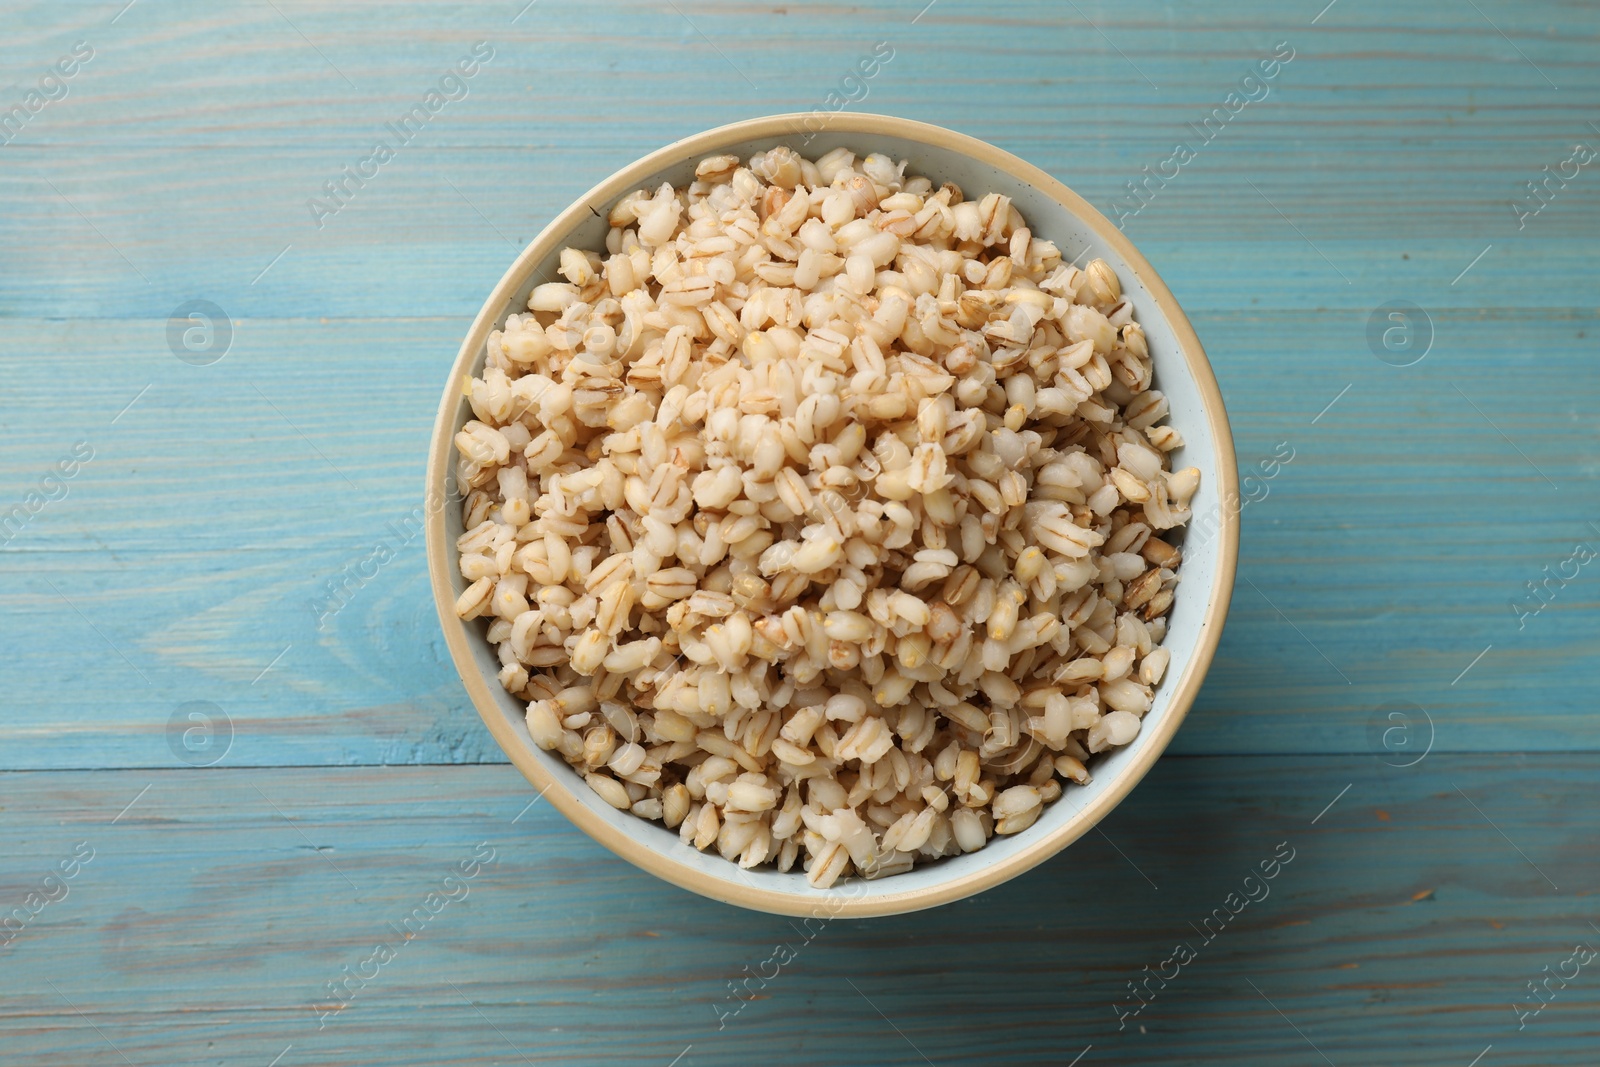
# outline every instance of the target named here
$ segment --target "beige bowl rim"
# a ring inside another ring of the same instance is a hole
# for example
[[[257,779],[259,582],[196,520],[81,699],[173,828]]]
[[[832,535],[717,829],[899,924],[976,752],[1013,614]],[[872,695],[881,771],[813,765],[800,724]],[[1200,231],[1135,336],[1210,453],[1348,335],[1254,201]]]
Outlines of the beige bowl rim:
[[[427,465],[426,550],[430,580],[447,647],[470,698],[497,743],[544,798],[593,839],[626,860],[668,882],[710,898],[768,913],[801,916],[825,910],[831,918],[855,918],[902,913],[938,906],[992,888],[1042,863],[1098,824],[1142,778],[1170,742],[1197,695],[1220,638],[1235,578],[1239,530],[1238,508],[1224,506],[1216,538],[1217,566],[1194,653],[1176,685],[1158,730],[1115,780],[1074,818],[1000,861],[961,876],[907,891],[856,898],[793,895],[707,876],[604,822],[581,803],[563,780],[552,775],[506,721],[496,699],[497,680],[483,676],[473,658],[466,625],[455,616],[451,547],[447,541],[443,489],[452,464],[454,419],[463,400],[460,386],[512,296],[533,271],[594,208],[600,211],[662,170],[690,158],[714,154],[727,145],[794,134],[811,115],[796,113],[754,118],[718,127],[671,143],[610,175],[552,220],[518,256],[487,299],[468,332],[448,378],[433,431]],[[828,117],[826,131],[898,137],[959,153],[1004,171],[1060,203],[1125,260],[1169,323],[1203,403],[1213,442],[1220,501],[1238,500],[1238,478],[1232,438],[1220,389],[1196,333],[1166,285],[1123,233],[1083,198],[1038,167],[983,141],[931,124],[879,114],[841,113]]]

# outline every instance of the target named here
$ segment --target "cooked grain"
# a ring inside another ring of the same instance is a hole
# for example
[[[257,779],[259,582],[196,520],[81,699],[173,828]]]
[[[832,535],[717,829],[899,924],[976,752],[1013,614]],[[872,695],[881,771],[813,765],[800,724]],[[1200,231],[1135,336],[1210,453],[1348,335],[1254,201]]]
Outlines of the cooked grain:
[[[1067,784],[1088,784],[1090,755],[1134,741],[1171,658],[1160,645],[1182,555],[1163,535],[1188,519],[1199,471],[1167,471],[1166,454],[1183,444],[1152,381],[1149,349],[1114,269],[1098,258],[1081,271],[1027,227],[1009,199],[903,177],[906,163],[836,149],[814,163],[781,146],[750,158],[705,158],[689,187],[635,191],[613,206],[604,250],[563,249],[558,272],[489,338],[485,371],[465,384],[474,417],[455,437],[467,532],[458,540],[462,619],[487,617],[507,689],[526,701],[531,739],[571,763],[605,803],[677,829],[685,842],[748,866],[802,864],[812,885],[826,888],[849,873],[882,877],[1028,829]]]

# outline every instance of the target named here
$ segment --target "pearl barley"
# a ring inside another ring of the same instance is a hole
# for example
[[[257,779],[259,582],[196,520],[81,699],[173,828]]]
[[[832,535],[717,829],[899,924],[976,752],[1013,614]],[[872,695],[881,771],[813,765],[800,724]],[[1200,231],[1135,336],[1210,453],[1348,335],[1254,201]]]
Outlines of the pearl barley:
[[[802,869],[821,888],[853,872],[871,879],[983,847],[993,835],[1026,831],[1069,786],[1087,784],[1090,754],[1134,741],[1171,657],[1160,645],[1182,555],[1163,535],[1187,521],[1199,471],[1166,469],[1168,452],[1182,445],[1152,380],[1148,346],[1113,268],[1099,259],[1078,270],[999,193],[970,199],[955,185],[907,175],[905,162],[837,149],[814,161],[781,146],[744,160],[727,154],[702,160],[689,187],[637,190],[612,207],[604,249],[564,249],[559,272],[489,336],[485,370],[465,384],[474,417],[455,437],[467,532],[458,540],[462,619],[483,618],[499,648],[502,684],[526,702],[530,737],[571,764],[605,803],[676,829],[685,843],[740,863]]]

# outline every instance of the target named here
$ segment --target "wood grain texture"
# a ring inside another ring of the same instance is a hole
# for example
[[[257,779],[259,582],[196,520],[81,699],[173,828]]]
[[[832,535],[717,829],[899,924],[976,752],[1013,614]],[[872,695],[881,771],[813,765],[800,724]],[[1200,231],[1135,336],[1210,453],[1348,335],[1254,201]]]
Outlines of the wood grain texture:
[[[625,3],[159,2],[0,2],[0,118],[79,40],[95,54],[0,150],[0,516],[38,491],[54,498],[0,548],[0,908],[19,907],[81,840],[96,854],[0,953],[0,1063],[430,1064],[822,1062],[1064,1064],[1149,1064],[1593,1064],[1599,993],[1588,969],[1521,1030],[1511,1005],[1600,925],[1593,834],[1600,578],[1586,567],[1533,615],[1527,585],[1600,536],[1595,235],[1600,232],[1600,168],[1587,166],[1523,220],[1511,205],[1581,142],[1600,146],[1600,10],[1582,3],[1156,2]],[[1295,58],[1125,225],[1193,319],[1226,394],[1243,473],[1284,445],[1295,454],[1242,514],[1241,577],[1216,665],[1168,757],[1096,833],[1037,871],[976,900],[922,915],[829,925],[732,1019],[729,987],[803,933],[660,885],[587,841],[530,796],[468,706],[438,638],[420,548],[403,524],[420,499],[424,444],[451,357],[485,293],[542,224],[606,174],[669,140],[740,117],[818,107],[877,40],[896,52],[854,107],[936,122],[996,143],[1051,171],[1108,214],[1282,40]],[[307,205],[480,39],[496,54],[427,126],[319,228]],[[1114,1005],[1285,839],[1298,851],[1279,879],[1120,1033]],[[483,840],[498,858],[320,1032],[318,998]],[[233,332],[226,358],[205,367],[174,358],[168,319],[191,299],[219,304]],[[1426,310],[1433,344],[1419,364],[1391,367],[1370,349],[1370,317],[1394,299]],[[385,540],[398,554],[320,621],[317,597]],[[94,457],[60,487],[42,480],[80,441]],[[195,706],[212,718],[200,753],[180,744]]]
[[[1087,1063],[1321,1063],[1307,1038],[1335,1064],[1465,1065],[1489,1043],[1494,1064],[1592,1064],[1600,990],[1586,971],[1521,1030],[1511,1004],[1580,942],[1600,943],[1592,888],[1600,877],[1588,807],[1597,757],[1432,756],[1408,770],[1345,757],[1166,758],[1102,827],[1041,868],[979,898],[920,915],[820,924],[743,912],[664,886],[600,849],[543,804],[518,817],[530,795],[509,767],[366,768],[6,773],[0,827],[10,845],[0,899],[8,907],[82,840],[95,855],[5,951],[0,1062],[119,1063],[109,1041],[135,1065],[195,1062],[264,1065],[292,1044],[283,1064],[667,1063],[692,1044],[684,1063],[912,1063],[1065,1064],[1092,1043]],[[325,986],[358,965],[484,841],[496,856],[404,944],[336,1013]],[[1118,1011],[1138,1006],[1127,985],[1159,967],[1181,941],[1199,953],[1120,1033]],[[1227,901],[1275,853],[1293,857],[1248,905]],[[1238,910],[1206,940],[1196,929],[1217,908]],[[785,967],[765,963],[780,942],[797,953]],[[728,988],[754,977],[739,1001]]]
[[[399,528],[420,498],[422,451],[459,321],[404,319],[363,321],[241,320],[227,359],[199,369],[112,338],[113,351],[81,355],[94,396],[52,417],[50,358],[24,355],[16,366],[27,372],[8,402],[15,428],[5,464],[9,498],[17,500],[77,439],[91,442],[96,458],[0,554],[14,657],[0,663],[11,712],[0,725],[4,766],[171,766],[163,725],[181,702],[209,699],[235,719],[237,765],[500,760],[460,689],[437,636],[420,546]],[[1595,577],[1586,569],[1535,616],[1518,618],[1513,602],[1532,603],[1525,587],[1584,540],[1598,544],[1593,411],[1600,379],[1573,371],[1584,321],[1509,310],[1469,325],[1439,317],[1435,350],[1418,366],[1397,370],[1370,357],[1358,316],[1312,311],[1198,315],[1230,403],[1242,468],[1253,469],[1285,442],[1295,456],[1242,513],[1241,578],[1219,656],[1176,752],[1366,751],[1368,719],[1389,700],[1410,699],[1436,715],[1440,751],[1595,749],[1591,694],[1600,675]],[[382,542],[400,550],[331,618],[319,622],[317,605],[328,583]],[[123,680],[117,700],[62,702],[59,682],[89,655]],[[11,330],[25,352],[60,350],[85,324],[17,320]],[[164,345],[164,322],[142,324],[149,346]],[[1500,336],[1517,336],[1526,353],[1498,354]],[[151,390],[113,426],[109,420],[147,384]],[[353,376],[367,400],[350,403]],[[1494,648],[1452,685],[1487,645]]]

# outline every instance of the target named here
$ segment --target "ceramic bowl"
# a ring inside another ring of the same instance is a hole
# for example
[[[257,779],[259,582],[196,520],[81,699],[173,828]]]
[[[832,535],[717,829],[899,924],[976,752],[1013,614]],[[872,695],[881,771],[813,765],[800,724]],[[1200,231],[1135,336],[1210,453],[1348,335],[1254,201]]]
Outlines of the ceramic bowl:
[[[801,148],[810,115],[783,115],[747,120],[688,137],[645,156],[598,184],[548,224],[507,270],[474,321],[447,376],[428,458],[426,543],[431,580],[446,642],[471,700],[507,756],[549,803],[606,848],[666,881],[720,901],[777,914],[861,917],[907,912],[943,904],[989,889],[1041,863],[1087,832],[1129,793],[1165,749],[1195,698],[1220,639],[1234,578],[1238,540],[1237,475],[1230,433],[1218,385],[1192,326],[1152,267],[1121,232],[1081,197],[1037,167],[982,141],[933,125],[872,114],[836,114]],[[496,680],[499,664],[482,619],[463,624],[452,608],[465,583],[457,571],[455,541],[462,532],[460,506],[447,493],[455,463],[454,435],[472,415],[460,389],[463,377],[481,372],[489,333],[524,306],[532,286],[553,276],[562,247],[603,248],[609,208],[627,192],[668,182],[685,186],[700,158],[729,152],[745,158],[783,142],[814,158],[842,145],[861,155],[874,151],[909,160],[908,174],[955,182],[971,197],[995,190],[1010,197],[1036,235],[1050,240],[1080,265],[1097,256],[1114,267],[1148,339],[1156,385],[1170,398],[1170,419],[1187,443],[1172,456],[1172,467],[1195,466],[1202,472],[1165,643],[1172,660],[1137,739],[1125,748],[1095,757],[1088,786],[1070,786],[1028,830],[993,839],[980,851],[921,865],[907,873],[875,880],[849,879],[829,890],[812,889],[800,871],[750,870],[681,842],[677,832],[611,807],[597,797],[559,756],[538,749],[524,724],[525,705],[505,692]]]

